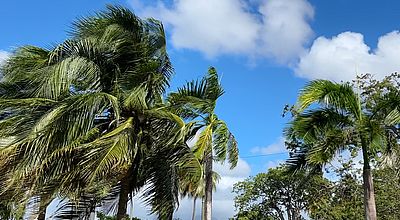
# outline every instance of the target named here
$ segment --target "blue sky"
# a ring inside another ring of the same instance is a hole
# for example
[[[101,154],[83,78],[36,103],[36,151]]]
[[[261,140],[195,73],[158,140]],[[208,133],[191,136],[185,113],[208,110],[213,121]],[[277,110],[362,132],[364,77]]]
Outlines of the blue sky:
[[[230,172],[226,167],[216,166],[223,178],[215,196],[215,218],[226,219],[233,215],[231,187],[234,182],[263,171],[285,160],[286,154],[279,154],[263,157],[247,157],[261,154],[280,153],[284,152],[282,131],[288,118],[281,118],[283,105],[294,103],[298,90],[309,80],[319,78],[329,79],[337,81],[350,80],[358,73],[371,72],[378,78],[399,69],[400,34],[396,31],[400,29],[400,2],[387,0],[376,1],[368,0],[340,0],[332,1],[302,0],[201,0],[148,1],[142,0],[106,1],[102,0],[92,1],[52,1],[48,0],[34,1],[13,0],[0,2],[0,59],[4,58],[16,47],[28,44],[49,47],[66,39],[70,25],[77,17],[84,16],[103,8],[108,3],[124,5],[132,9],[140,16],[151,16],[162,20],[166,28],[169,52],[176,71],[171,90],[189,80],[201,77],[209,66],[215,66],[221,75],[226,94],[222,97],[217,108],[218,115],[226,121],[238,140],[241,158],[238,169]],[[190,209],[187,201],[183,201],[177,215],[184,219],[189,215]],[[144,216],[144,211],[137,208],[137,215]]]

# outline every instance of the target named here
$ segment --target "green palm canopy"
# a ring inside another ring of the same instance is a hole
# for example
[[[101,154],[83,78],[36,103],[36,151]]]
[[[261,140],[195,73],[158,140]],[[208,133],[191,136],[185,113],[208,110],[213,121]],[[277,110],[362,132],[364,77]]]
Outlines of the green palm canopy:
[[[166,50],[165,32],[161,23],[152,19],[142,20],[125,8],[110,6],[106,10],[89,17],[83,18],[74,23],[70,39],[50,49],[45,49],[29,46],[18,48],[8,60],[2,70],[4,77],[0,84],[0,137],[2,141],[0,152],[0,169],[1,195],[20,199],[22,206],[33,201],[39,203],[38,218],[43,220],[46,207],[53,198],[57,196],[65,199],[67,210],[63,209],[53,218],[67,218],[71,216],[70,208],[76,216],[88,208],[92,210],[99,201],[116,201],[117,218],[121,219],[125,216],[129,197],[141,189],[147,202],[161,219],[171,219],[173,211],[178,203],[178,166],[189,155],[190,149],[184,144],[190,127],[179,116],[168,110],[162,98],[173,72]]]
[[[180,115],[184,118],[189,119],[194,119],[198,120],[196,124],[199,129],[198,137],[195,142],[193,149],[195,155],[200,161],[204,168],[205,191],[203,213],[204,219],[211,220],[213,177],[212,166],[214,160],[222,163],[227,160],[233,169],[236,165],[238,160],[238,149],[236,140],[233,135],[229,130],[225,122],[217,117],[215,110],[218,98],[222,96],[224,91],[220,83],[216,68],[210,67],[206,75],[199,80],[189,82],[175,93],[171,93],[168,99],[172,108]]]
[[[289,146],[294,152],[288,162],[296,168],[302,168],[319,169],[327,163],[333,160],[336,155],[347,149],[362,151],[363,161],[364,201],[366,219],[376,219],[375,200],[374,196],[373,181],[371,171],[371,160],[381,153],[385,154],[390,140],[391,133],[388,128],[395,123],[399,122],[396,107],[389,111],[385,114],[377,109],[368,107],[365,102],[352,86],[348,83],[336,83],[326,80],[315,80],[306,85],[301,91],[294,109],[294,118],[290,123],[286,130],[286,135],[289,142]],[[387,105],[387,110],[391,107]]]

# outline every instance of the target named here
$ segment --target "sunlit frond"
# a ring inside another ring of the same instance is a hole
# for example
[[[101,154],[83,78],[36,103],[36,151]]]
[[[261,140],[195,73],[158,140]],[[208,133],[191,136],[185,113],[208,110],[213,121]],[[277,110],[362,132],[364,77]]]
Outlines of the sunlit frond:
[[[299,107],[298,111],[302,112],[312,104],[314,103],[318,103],[328,108],[335,108],[339,110],[343,110],[351,112],[356,118],[361,119],[361,104],[359,96],[354,92],[352,87],[348,84],[342,84],[336,83],[326,80],[314,80],[304,87],[301,91],[296,105]]]

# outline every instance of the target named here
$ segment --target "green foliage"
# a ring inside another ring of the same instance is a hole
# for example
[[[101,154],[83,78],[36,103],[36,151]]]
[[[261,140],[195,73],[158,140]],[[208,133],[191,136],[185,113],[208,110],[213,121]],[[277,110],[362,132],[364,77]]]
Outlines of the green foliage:
[[[192,128],[192,124],[187,125],[179,116],[169,109],[163,97],[173,72],[166,50],[165,33],[161,23],[153,19],[142,20],[124,7],[108,6],[107,10],[79,20],[75,23],[72,32],[72,38],[48,50],[30,46],[21,47],[8,59],[2,70],[4,77],[0,84],[0,137],[2,144],[0,150],[0,195],[2,199],[13,198],[14,205],[24,207],[28,201],[39,204],[40,208],[34,212],[43,212],[53,198],[59,197],[65,201],[54,217],[58,219],[87,216],[90,210],[106,201],[120,201],[117,207],[123,212],[126,200],[132,194],[143,188],[146,202],[153,207],[151,211],[161,218],[170,218],[178,202],[178,166],[194,156],[186,145],[186,141]]]
[[[267,173],[261,173],[244,181],[235,184],[233,192],[237,194],[235,198],[235,206],[238,212],[235,219],[293,219],[303,219],[300,213],[308,211],[313,204],[311,201],[320,194],[321,189],[329,186],[329,182],[320,175],[315,175],[311,176],[304,172],[298,172],[294,174],[289,173],[287,167],[282,166],[274,169],[269,169]]]
[[[398,175],[398,170],[388,167],[376,169],[374,173],[375,183],[375,189],[377,210],[379,219],[383,219],[392,220],[400,219],[400,178]]]
[[[363,103],[366,109],[370,109],[374,120],[380,120],[385,122],[386,127],[384,135],[387,137],[382,149],[383,158],[379,158],[387,165],[396,166],[400,165],[399,154],[399,147],[398,142],[400,131],[398,127],[400,120],[400,116],[399,112],[400,106],[400,85],[399,81],[400,77],[399,73],[395,72],[385,77],[381,80],[376,80],[369,73],[358,77],[354,82],[354,86],[357,86],[362,91],[360,95],[364,101]]]
[[[368,81],[368,78],[359,78],[355,86],[348,83],[336,83],[326,80],[316,80],[311,82],[301,90],[297,103],[292,109],[293,119],[285,131],[288,142],[288,147],[292,152],[289,162],[293,169],[319,170],[346,149],[351,150],[358,149],[362,151],[363,160],[365,209],[366,218],[375,218],[375,200],[370,194],[374,193],[368,186],[373,184],[371,173],[371,163],[381,155],[388,156],[396,159],[394,151],[398,148],[398,125],[400,121],[400,115],[397,110],[399,105],[399,93],[396,80],[391,81],[392,75],[380,82],[373,80]]]
[[[325,219],[329,220],[346,219],[364,219],[363,200],[363,188],[360,176],[361,170],[353,168],[355,165],[352,160],[347,161],[341,160],[341,166],[331,171],[338,180],[329,183],[328,187],[321,188],[319,195],[310,199],[309,216],[313,219],[320,220]]]
[[[314,198],[311,200],[314,205],[310,207],[309,215],[313,219],[335,220],[340,219],[357,219],[361,220],[364,219],[363,211],[363,188],[361,178],[361,169],[357,168],[355,163],[351,160],[346,161],[342,160],[341,166],[333,170],[333,173],[337,176],[338,180],[331,182],[330,187],[322,188],[319,196]],[[400,203],[398,199],[400,195],[400,180],[396,170],[388,167],[381,167],[373,171],[373,173],[375,180],[374,184],[377,210],[377,217],[380,219],[399,219],[400,215],[400,211],[399,207]]]
[[[213,161],[217,161],[223,163],[227,160],[230,164],[232,169],[237,165],[238,159],[238,149],[236,139],[229,130],[225,122],[219,119],[215,113],[215,109],[218,98],[223,95],[224,92],[215,68],[210,67],[206,76],[199,80],[189,82],[176,92],[169,95],[168,100],[171,109],[182,117],[189,119],[199,119],[197,130],[199,132],[199,136],[194,145],[192,150],[196,158],[199,162],[197,168],[192,171],[194,175],[188,173],[184,173],[185,179],[194,182],[190,183],[184,180],[182,188],[184,196],[189,193],[195,198],[199,196],[204,196],[205,204],[211,204],[209,198],[217,180],[217,176],[212,170]],[[207,207],[202,212],[211,212]],[[204,169],[199,168],[204,166]]]
[[[100,220],[117,220],[117,217],[115,216],[108,216],[100,212],[97,213],[97,218]],[[127,214],[125,218],[123,219],[125,220],[140,220],[140,218],[134,217],[130,218]]]
[[[349,219],[360,220],[364,219],[363,195],[362,171],[354,161],[356,153],[349,159],[339,158],[340,165],[331,169],[327,169],[328,174],[335,180],[329,180],[320,176],[320,174],[314,174],[299,172],[293,174],[284,167],[280,167],[271,169],[266,173],[262,173],[238,183],[234,185],[235,201],[235,206],[238,212],[234,219],[239,219],[243,220],[252,219],[289,219],[287,215],[289,204],[299,205],[298,209],[307,214],[311,219],[320,220],[336,220],[340,219],[344,220]],[[380,167],[374,170],[373,174],[375,178],[375,191],[377,211],[377,215],[379,219],[385,219],[394,220],[400,218],[400,178],[396,169],[388,167]],[[293,211],[297,208],[291,207]],[[279,212],[284,216],[280,217]]]

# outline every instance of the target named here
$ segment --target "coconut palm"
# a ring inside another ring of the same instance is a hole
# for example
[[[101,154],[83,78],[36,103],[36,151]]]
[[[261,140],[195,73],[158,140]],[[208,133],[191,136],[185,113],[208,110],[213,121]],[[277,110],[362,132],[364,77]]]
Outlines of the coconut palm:
[[[164,32],[161,23],[155,20],[141,20],[126,8],[109,6],[108,10],[80,20],[74,24],[73,38],[49,50],[31,47],[22,48],[11,57],[3,69],[4,77],[2,87],[10,90],[14,89],[14,96],[8,95],[1,97],[0,112],[6,115],[1,121],[0,136],[10,141],[1,150],[2,154],[9,156],[12,174],[9,178],[8,188],[19,181],[27,179],[31,187],[29,196],[38,196],[41,201],[39,215],[44,217],[43,213],[49,201],[57,195],[67,196],[73,194],[78,197],[93,186],[101,185],[102,189],[109,188],[115,189],[110,196],[118,200],[117,219],[125,217],[129,196],[145,186],[145,197],[152,208],[162,219],[170,219],[177,202],[177,165],[188,151],[182,143],[189,128],[178,116],[167,110],[162,98],[172,73],[172,68],[166,53]]]
[[[378,116],[374,112],[366,108],[359,95],[353,89],[351,85],[347,83],[341,84],[325,80],[316,80],[311,82],[301,90],[295,109],[294,117],[286,130],[287,140],[295,140],[290,144],[294,144],[295,152],[289,161],[292,165],[301,166],[312,168],[319,168],[323,165],[333,160],[336,155],[346,149],[361,149],[363,158],[363,178],[365,215],[366,219],[376,219],[375,199],[371,169],[371,161],[377,154],[377,152],[384,152],[386,147],[387,141],[386,120]]]
[[[215,68],[211,67],[208,71],[207,75],[200,80],[189,82],[175,93],[171,94],[168,99],[172,107],[176,108],[180,115],[185,118],[196,118],[200,119],[197,124],[200,126],[200,134],[194,146],[193,151],[197,158],[201,158],[201,162],[204,167],[205,191],[203,212],[204,219],[211,220],[213,179],[213,160],[220,162],[227,160],[231,165],[231,169],[236,166],[238,158],[238,152],[237,143],[233,135],[229,130],[225,122],[217,117],[215,110],[218,98],[223,95],[224,91],[221,85]]]
[[[39,187],[32,188],[35,176],[31,169],[29,175],[27,170],[22,169],[27,162],[24,157],[25,152],[23,152],[17,147],[18,143],[22,144],[22,140],[27,139],[35,121],[39,120],[41,116],[47,110],[46,105],[46,99],[42,99],[31,96],[39,82],[33,80],[41,74],[34,74],[47,66],[49,51],[41,48],[30,46],[26,46],[18,49],[2,69],[5,77],[0,84],[0,97],[1,99],[0,110],[2,117],[0,121],[0,132],[1,146],[0,156],[2,161],[0,165],[1,169],[1,197],[4,199],[8,197],[11,201],[15,200],[19,202],[18,206],[25,205],[30,199],[40,203],[39,219],[43,219],[46,205],[49,199],[40,199],[37,193]],[[44,197],[49,198],[43,189],[41,193]],[[20,172],[26,172],[26,175],[20,176]]]

